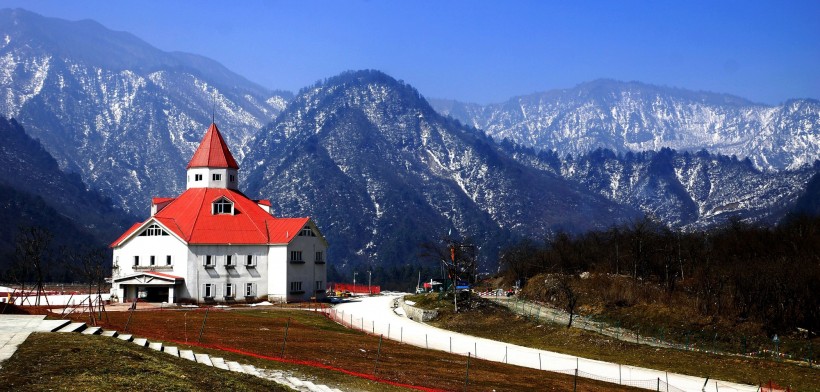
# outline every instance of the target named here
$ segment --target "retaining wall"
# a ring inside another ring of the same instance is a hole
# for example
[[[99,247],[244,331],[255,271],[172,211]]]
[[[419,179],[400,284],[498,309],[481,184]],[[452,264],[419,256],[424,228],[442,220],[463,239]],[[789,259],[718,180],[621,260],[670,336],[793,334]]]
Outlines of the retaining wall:
[[[437,310],[427,310],[419,308],[406,304],[403,298],[399,298],[399,306],[401,306],[405,313],[407,317],[415,321],[426,322],[431,320],[435,318],[438,314]]]

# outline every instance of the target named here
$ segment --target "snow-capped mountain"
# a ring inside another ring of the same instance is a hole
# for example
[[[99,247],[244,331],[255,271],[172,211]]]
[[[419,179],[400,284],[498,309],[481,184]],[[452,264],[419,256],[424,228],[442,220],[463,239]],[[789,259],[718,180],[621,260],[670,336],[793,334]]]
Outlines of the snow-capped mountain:
[[[750,223],[768,225],[774,224],[791,212],[812,213],[811,202],[807,200],[817,196],[806,184],[820,175],[820,161],[797,170],[783,170],[779,172],[763,171],[755,168],[750,159],[739,160],[735,157],[715,154],[702,150],[696,153],[680,152],[666,148],[656,151],[618,153],[605,149],[598,149],[580,156],[560,158],[554,151],[539,151],[503,140],[500,145],[504,152],[522,164],[558,175],[619,204],[636,207],[648,216],[676,229],[691,230],[707,229],[725,224],[734,217]],[[810,206],[801,209],[798,204]]]
[[[493,255],[510,236],[542,236],[553,229],[581,230],[599,228],[637,216],[637,210],[613,202],[555,174],[523,165],[510,158],[480,132],[459,125],[435,112],[416,90],[378,71],[360,71],[343,74],[301,91],[275,122],[261,131],[249,147],[243,170],[248,170],[248,194],[270,197],[276,201],[275,213],[285,215],[312,215],[329,238],[334,257],[352,263],[410,263],[416,261],[419,243],[438,239],[449,231],[474,238],[483,247],[484,255]]]
[[[214,115],[231,145],[243,146],[257,130],[269,122],[284,108],[290,94],[265,90],[209,59],[191,54],[162,52],[128,33],[111,31],[92,21],[69,22],[18,10],[0,10],[0,114],[17,119],[57,160],[64,170],[79,173],[85,182],[107,194],[119,205],[132,212],[145,212],[150,197],[171,194],[184,189],[184,168]],[[241,148],[234,151],[241,158]]]
[[[601,147],[618,152],[657,151],[665,147],[681,151],[697,152],[704,149],[712,153],[750,159],[757,168],[765,170],[795,169],[811,164],[820,157],[820,101],[807,99],[792,100],[777,106],[756,104],[734,96],[654,86],[635,82],[621,82],[610,80],[599,80],[579,85],[572,89],[558,90],[512,98],[507,102],[483,106],[444,100],[431,100],[432,105],[440,112],[483,130],[495,139],[507,138],[519,144],[556,152],[560,155],[582,155]]]

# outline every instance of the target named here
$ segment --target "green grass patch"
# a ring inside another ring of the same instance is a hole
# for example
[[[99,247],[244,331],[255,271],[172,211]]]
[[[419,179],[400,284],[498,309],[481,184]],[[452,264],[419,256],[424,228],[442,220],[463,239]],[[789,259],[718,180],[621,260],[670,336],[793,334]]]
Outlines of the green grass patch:
[[[14,356],[5,362],[0,373],[0,386],[6,390],[47,391],[62,390],[69,391],[160,390],[167,391],[218,390],[245,391],[290,391],[290,389],[271,381],[248,375],[212,368],[206,368],[202,365],[160,352],[136,346],[132,343],[110,338],[78,334],[46,333],[34,333],[18,349]]]

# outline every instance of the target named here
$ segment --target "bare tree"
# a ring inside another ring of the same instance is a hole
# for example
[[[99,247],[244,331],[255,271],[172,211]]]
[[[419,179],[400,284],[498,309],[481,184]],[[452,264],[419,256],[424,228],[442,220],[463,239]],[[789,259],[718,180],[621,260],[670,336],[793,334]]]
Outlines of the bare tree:
[[[105,284],[105,279],[107,272],[105,267],[107,259],[104,250],[97,248],[90,248],[78,250],[67,248],[63,248],[61,253],[66,260],[72,267],[76,274],[81,277],[88,286],[88,308],[91,325],[96,325],[95,308],[94,309],[95,300],[100,313],[103,309],[101,299],[102,289]]]
[[[34,226],[22,226],[19,231],[16,242],[16,252],[17,262],[23,264],[22,268],[30,272],[35,284],[36,292],[35,306],[40,306],[40,297],[44,292],[44,279],[48,266],[48,248],[51,242],[52,234],[45,228]]]

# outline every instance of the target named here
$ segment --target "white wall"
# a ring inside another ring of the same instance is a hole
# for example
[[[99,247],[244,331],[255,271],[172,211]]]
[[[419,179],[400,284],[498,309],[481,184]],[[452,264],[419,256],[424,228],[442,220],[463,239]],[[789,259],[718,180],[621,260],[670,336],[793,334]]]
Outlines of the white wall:
[[[202,294],[202,284],[216,284],[216,295],[214,299],[218,302],[225,302],[225,284],[234,283],[236,291],[234,301],[245,301],[245,283],[256,283],[256,297],[263,298],[268,291],[268,245],[192,245],[188,254],[187,266],[189,272],[185,275],[186,291],[181,293],[182,297],[193,298],[200,302],[204,301]],[[212,268],[205,268],[204,263],[206,255],[211,255],[216,265]],[[252,255],[256,263],[256,267],[250,268],[245,265],[246,255]],[[229,254],[234,256],[236,267],[226,267],[226,258]]]
[[[287,267],[287,278],[285,284],[288,291],[288,301],[310,300],[314,295],[318,298],[324,297],[325,293],[315,293],[315,281],[322,281],[321,289],[324,290],[327,284],[326,273],[326,267],[328,259],[327,250],[323,240],[319,237],[297,236],[290,243],[287,248],[285,263]],[[290,251],[301,251],[304,263],[290,263]],[[301,281],[303,293],[299,294],[290,292],[290,282]],[[319,264],[315,263],[315,252],[322,252],[325,264]]]
[[[201,167],[199,168],[192,168],[187,170],[187,189],[196,188],[217,188],[238,189],[238,174],[236,169],[222,168],[211,168]],[[221,174],[221,181],[213,181],[213,174]],[[201,174],[203,178],[199,181],[195,181],[195,174]],[[230,183],[230,175],[234,176],[234,182]]]
[[[281,302],[287,301],[288,285],[287,281],[288,265],[287,261],[288,255],[288,247],[285,245],[271,245],[268,250],[268,289],[267,293],[269,301]]]
[[[113,249],[113,266],[112,275],[113,279],[130,275],[139,272],[144,272],[152,270],[182,277],[186,276],[188,263],[188,251],[185,243],[170,234],[166,236],[134,236],[121,246]],[[124,297],[124,290],[115,283],[112,287],[112,293],[121,301]],[[172,266],[166,266],[166,258],[169,254],[171,256]],[[134,267],[134,256],[139,256],[139,265]],[[155,266],[150,266],[150,256],[155,256]]]

